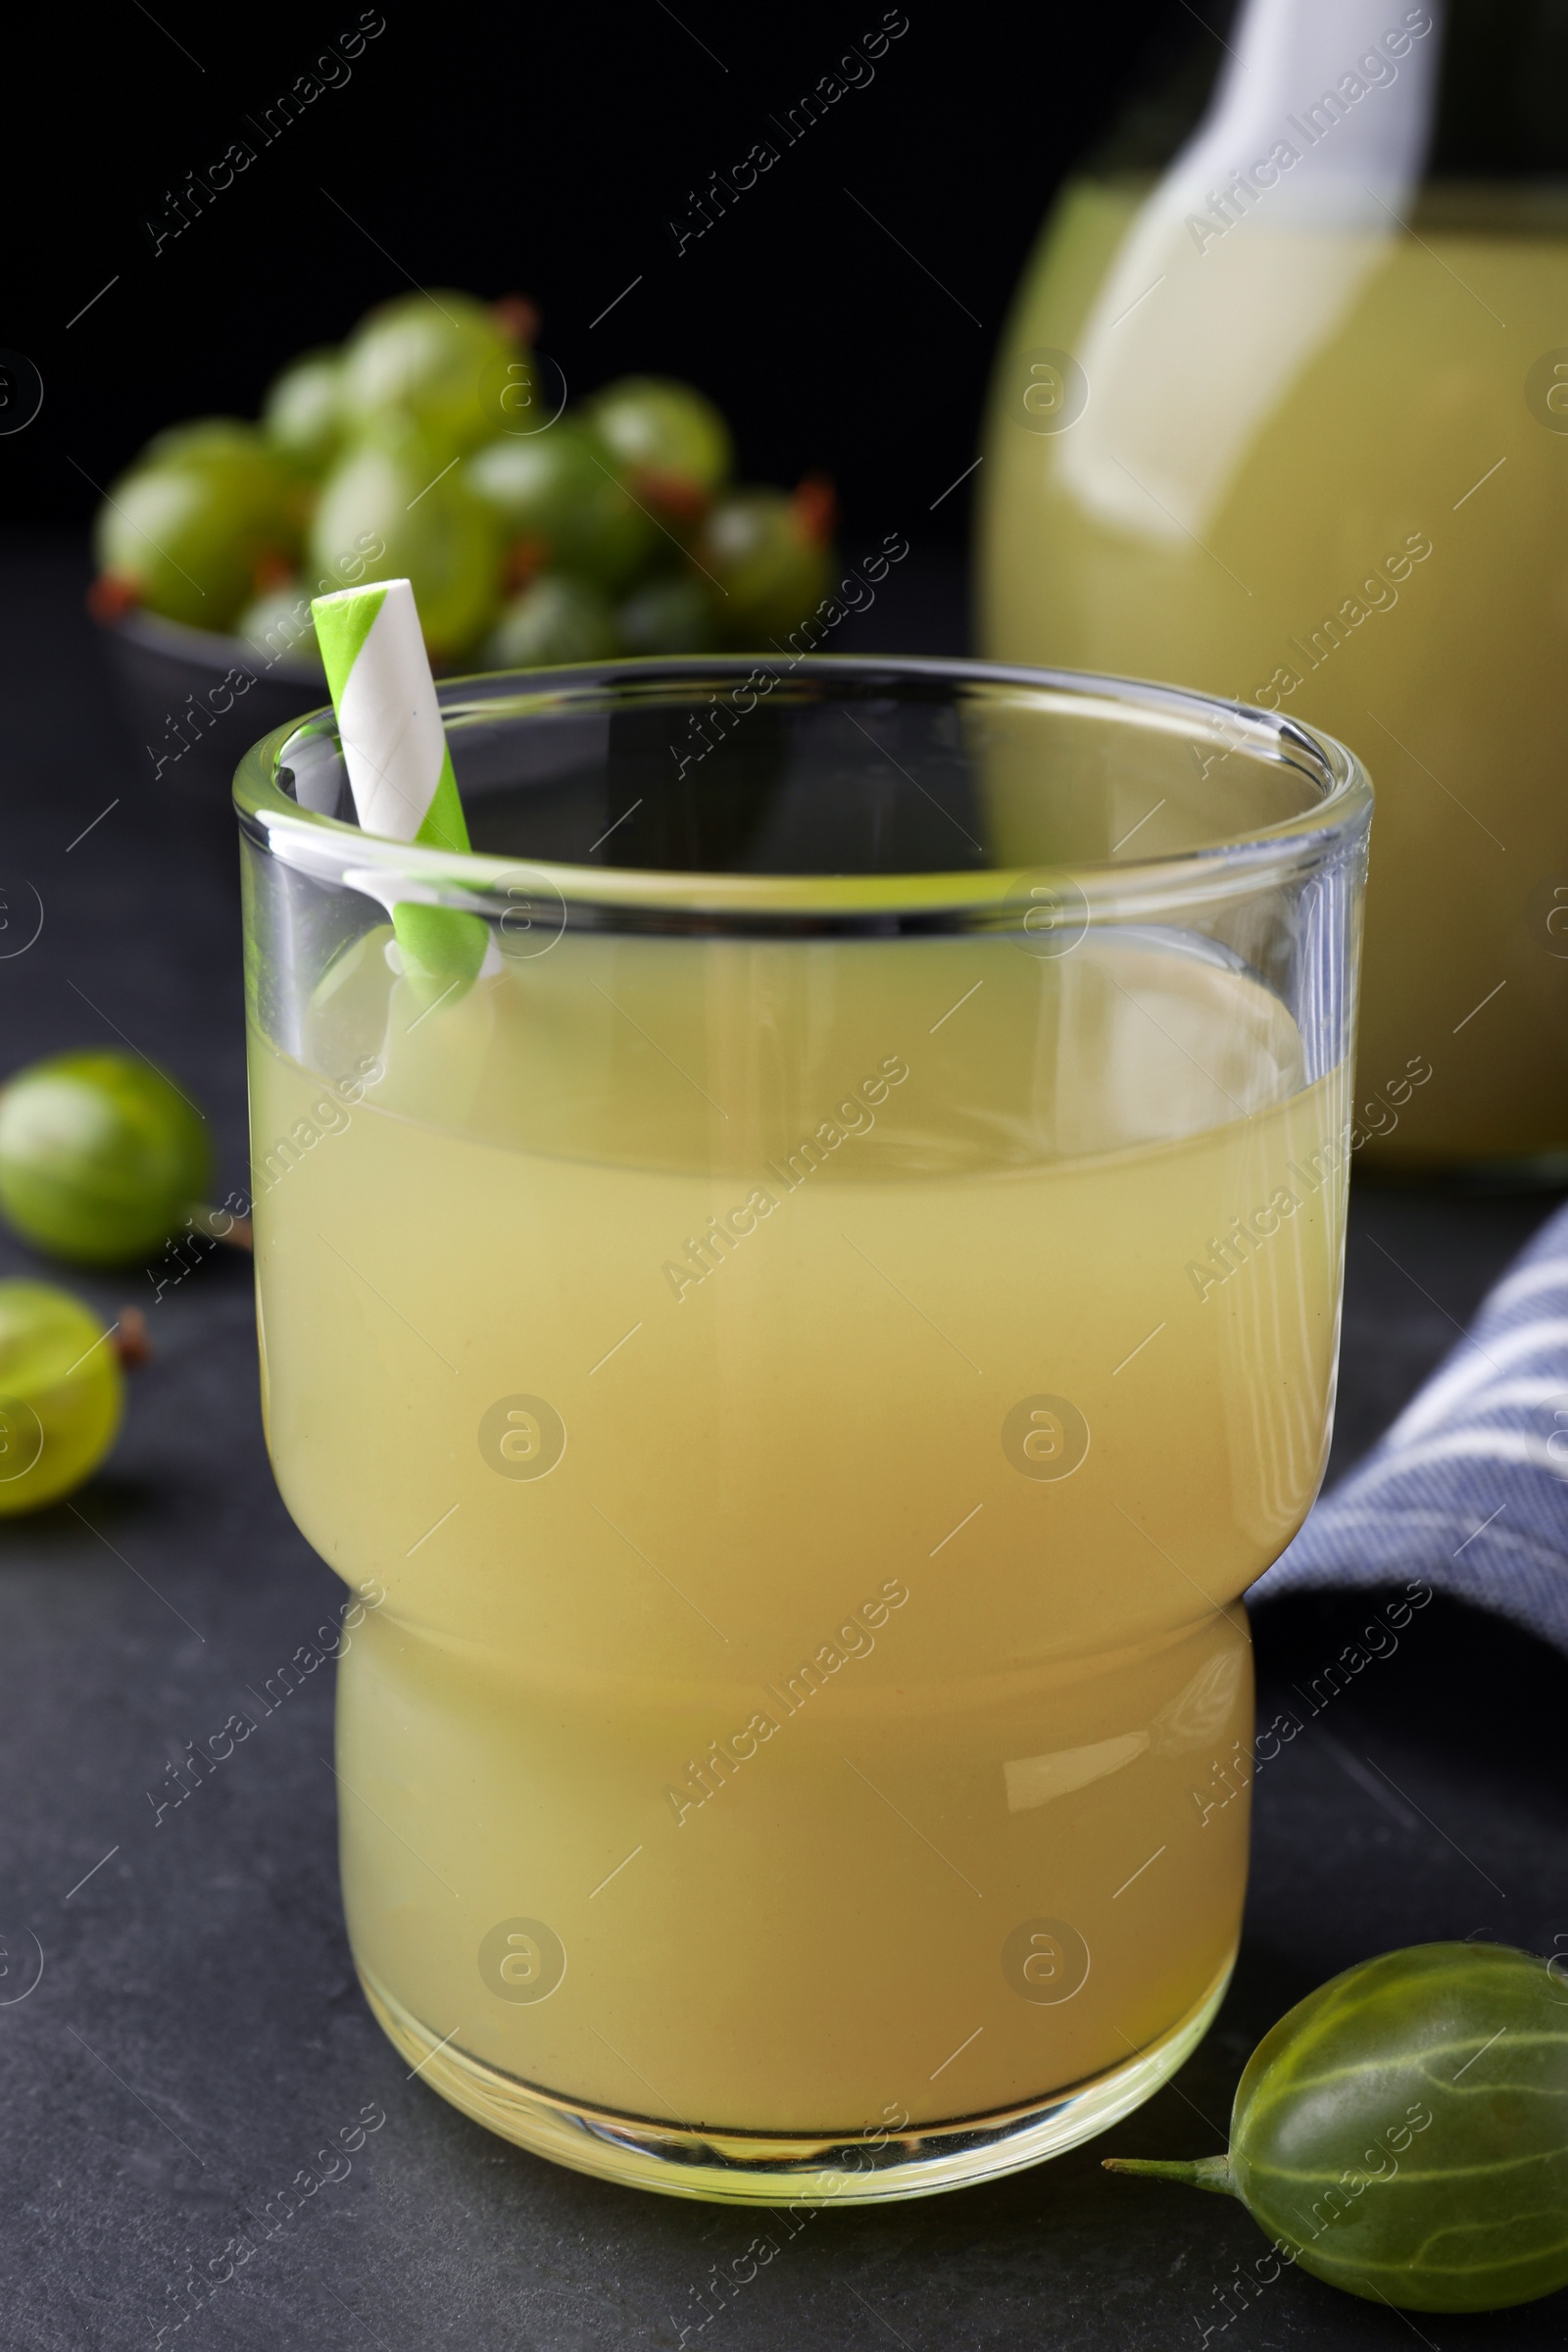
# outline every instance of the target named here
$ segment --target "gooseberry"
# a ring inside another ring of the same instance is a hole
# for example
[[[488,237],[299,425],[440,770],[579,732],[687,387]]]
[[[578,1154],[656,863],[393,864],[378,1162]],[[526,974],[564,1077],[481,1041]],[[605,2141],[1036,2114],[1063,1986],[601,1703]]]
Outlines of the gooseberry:
[[[586,405],[586,416],[640,495],[681,519],[695,520],[729,475],[733,465],[733,443],[725,420],[713,404],[692,386],[673,379],[635,374],[603,387]]]
[[[501,532],[493,512],[479,500],[438,441],[391,417],[341,458],[323,483],[312,534],[312,559],[318,572],[331,575],[354,550],[364,553],[364,569],[356,569],[355,579],[374,580],[407,577],[412,583],[431,656],[446,662],[466,651],[495,615],[500,591]]]
[[[28,1242],[61,1258],[83,1264],[114,1264],[143,1254],[167,1239],[204,1200],[211,1185],[212,1158],[205,1121],[188,1100],[152,1064],[116,1049],[62,1054],[23,1069],[0,1090],[0,1211]]]
[[[281,658],[315,669],[324,675],[308,590],[297,579],[269,590],[250,605],[234,624],[235,634],[247,641],[263,662],[269,664]]]
[[[481,650],[480,660],[487,668],[519,668],[591,662],[612,658],[619,649],[614,614],[605,596],[590,583],[564,574],[546,574],[508,604]]]
[[[712,592],[695,571],[666,573],[647,581],[622,602],[614,617],[624,651],[634,656],[655,656],[714,651],[719,642]]]
[[[548,430],[530,436],[501,437],[477,451],[466,467],[470,487],[496,514],[513,548],[528,551],[535,568],[562,568],[614,589],[636,576],[664,543],[653,518],[627,490],[612,457],[594,434],[564,417]]]
[[[488,378],[519,350],[505,313],[500,317],[469,295],[444,289],[396,297],[368,314],[342,351],[341,415],[348,431],[357,432],[390,414],[411,416],[448,455],[474,446],[502,420],[488,395]]]
[[[770,488],[746,488],[727,493],[712,507],[694,550],[695,558],[719,590],[719,626],[728,645],[757,648],[784,638],[811,612],[826,590],[833,565],[826,526],[827,512],[818,493],[791,497]]]
[[[0,1280],[0,1516],[40,1508],[74,1490],[102,1461],[117,1434],[122,1411],[122,1376],[112,1336],[86,1307],[65,1293],[39,1282]]]
[[[254,592],[259,573],[270,564],[286,564],[298,546],[303,486],[254,428],[226,418],[200,419],[160,434],[137,465],[114,485],[95,525],[95,552],[100,571],[123,600],[188,625],[222,631]]]
[[[1533,2300],[1568,2284],[1568,1994],[1550,1963],[1516,1949],[1488,1943],[1445,1942],[1397,1950],[1359,1964],[1317,1988],[1277,2023],[1250,2056],[1235,2095],[1227,2154],[1187,2161],[1106,2159],[1106,2170],[1162,2177],[1238,2198],[1285,2256],[1336,2287],[1404,2309],[1450,2312],[1491,2310]]]
[[[342,439],[341,375],[337,353],[327,348],[307,352],[288,365],[271,383],[264,404],[262,422],[267,438],[308,476],[318,476],[334,457]]]

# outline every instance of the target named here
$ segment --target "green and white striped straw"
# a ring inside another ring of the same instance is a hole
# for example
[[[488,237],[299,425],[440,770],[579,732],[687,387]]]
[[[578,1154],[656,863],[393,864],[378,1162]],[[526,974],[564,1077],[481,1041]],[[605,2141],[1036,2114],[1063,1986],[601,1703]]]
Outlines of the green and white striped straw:
[[[366,833],[446,851],[467,851],[469,840],[411,583],[404,577],[317,597],[311,605],[359,822]],[[501,968],[501,958],[481,917],[400,895],[389,906],[406,976],[455,995],[465,993],[481,972]]]

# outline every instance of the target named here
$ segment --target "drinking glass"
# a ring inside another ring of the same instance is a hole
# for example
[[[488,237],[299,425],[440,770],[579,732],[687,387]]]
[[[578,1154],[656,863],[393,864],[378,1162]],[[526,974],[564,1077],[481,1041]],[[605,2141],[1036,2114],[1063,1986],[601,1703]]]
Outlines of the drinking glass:
[[[420,2081],[500,2133],[569,2166],[675,2194],[775,2203],[907,2196],[1007,2171],[1081,2141],[1152,2093],[1206,2030],[1233,1967],[1244,1892],[1253,1729],[1245,1591],[1292,1538],[1317,1491],[1330,1430],[1341,1290],[1358,918],[1372,796],[1353,756],[1287,718],[1129,681],[948,662],[659,661],[457,681],[440,698],[474,851],[451,855],[360,832],[330,712],[267,738],[240,768],[264,1412],[278,1485],[297,1525],[356,1594],[339,1667],[336,1759],[347,1928],[368,2000]],[[413,898],[481,917],[495,951],[472,985],[405,973],[388,910]]]

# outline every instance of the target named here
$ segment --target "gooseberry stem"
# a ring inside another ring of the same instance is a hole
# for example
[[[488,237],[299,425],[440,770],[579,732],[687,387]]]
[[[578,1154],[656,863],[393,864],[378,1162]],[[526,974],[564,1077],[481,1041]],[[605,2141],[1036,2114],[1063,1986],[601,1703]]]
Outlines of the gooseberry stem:
[[[817,545],[825,548],[831,540],[837,517],[837,494],[831,478],[821,472],[804,476],[793,495],[792,503],[798,519],[807,536]]]
[[[87,591],[86,603],[90,615],[100,622],[114,623],[136,607],[139,600],[134,586],[112,573],[103,573],[96,578]]]
[[[499,331],[521,346],[529,346],[536,340],[541,322],[538,307],[527,297],[514,293],[501,297],[490,306],[490,315]]]
[[[1103,2159],[1102,2168],[1114,2172],[1170,2179],[1214,2193],[1236,2194],[1236,2189],[1228,2153],[1206,2159],[1175,2161],[1125,2159]]]
[[[254,1250],[252,1220],[200,1203],[193,1203],[188,1210],[189,1221],[194,1230],[216,1241],[248,1252]]]
[[[154,1352],[144,1312],[138,1306],[126,1305],[121,1311],[112,1336],[112,1347],[122,1368],[126,1370],[138,1369],[151,1360]]]

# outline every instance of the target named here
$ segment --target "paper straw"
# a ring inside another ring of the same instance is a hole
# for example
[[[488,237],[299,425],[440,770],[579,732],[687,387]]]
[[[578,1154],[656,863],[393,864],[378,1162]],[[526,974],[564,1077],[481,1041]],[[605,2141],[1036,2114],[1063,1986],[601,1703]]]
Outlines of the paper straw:
[[[470,844],[411,583],[404,577],[317,597],[311,605],[360,826],[366,833],[446,851],[467,852]],[[389,907],[406,976],[463,993],[488,964],[500,968],[500,959],[481,917],[400,895]]]

